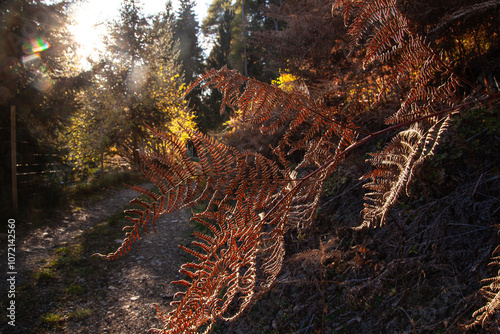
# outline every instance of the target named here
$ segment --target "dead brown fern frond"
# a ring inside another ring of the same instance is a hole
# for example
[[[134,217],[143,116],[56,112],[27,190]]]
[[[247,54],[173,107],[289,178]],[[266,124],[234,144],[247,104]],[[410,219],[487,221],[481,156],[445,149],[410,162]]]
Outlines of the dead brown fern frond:
[[[392,141],[383,151],[372,154],[372,158],[367,160],[376,168],[362,178],[372,180],[363,186],[371,191],[365,195],[364,199],[368,201],[363,211],[364,221],[358,228],[369,227],[373,225],[378,226],[382,225],[387,215],[388,211],[395,203],[397,199],[404,189],[409,196],[409,185],[415,170],[428,158],[433,155],[434,150],[437,145],[442,134],[448,127],[450,120],[449,114],[445,119],[434,125],[425,133],[419,124],[412,125],[409,129],[402,131],[395,136]]]
[[[374,0],[365,2],[351,1],[339,1],[334,6],[334,10],[341,10],[345,17],[353,16],[352,23],[349,24],[349,32],[353,45],[357,44],[364,36],[368,35],[363,63],[365,67],[378,62],[386,63],[390,61],[394,70],[389,82],[393,85],[406,88],[406,95],[400,105],[399,109],[386,119],[386,123],[395,125],[409,122],[417,124],[399,133],[388,147],[380,152],[374,153],[369,161],[374,165],[375,169],[363,177],[372,181],[364,186],[371,190],[364,198],[368,200],[363,211],[364,221],[360,227],[371,226],[376,220],[380,221],[375,226],[381,225],[384,221],[389,208],[393,206],[403,189],[408,187],[415,171],[422,163],[424,159],[432,155],[434,147],[438,145],[441,135],[447,128],[450,121],[450,113],[443,113],[436,117],[427,117],[435,114],[436,110],[445,110],[461,100],[455,95],[460,80],[450,71],[450,67],[442,55],[434,52],[424,39],[413,31],[404,15],[400,11],[396,0]]]
[[[198,240],[193,243],[194,248],[181,247],[197,259],[186,264],[180,269],[188,278],[177,282],[187,287],[187,291],[177,294],[180,299],[173,302],[174,310],[166,315],[159,312],[165,327],[151,331],[162,333],[176,333],[193,332],[204,326],[208,330],[217,319],[232,320],[271,287],[280,271],[284,257],[284,234],[292,227],[309,225],[318,206],[324,181],[342,158],[344,150],[356,140],[352,129],[342,129],[335,120],[327,127],[329,111],[318,107],[299,92],[286,92],[269,85],[246,79],[237,73],[224,69],[208,72],[202,79],[222,90],[226,102],[238,111],[247,108],[246,120],[269,124],[263,131],[272,131],[286,122],[294,129],[305,129],[299,134],[307,140],[299,140],[301,149],[306,149],[305,159],[293,171],[287,156],[280,151],[282,147],[295,145],[290,131],[283,145],[276,147],[277,160],[273,161],[257,153],[233,149],[197,132],[192,132],[192,140],[199,162],[189,157],[185,148],[171,135],[156,133],[164,142],[165,150],[160,153],[143,153],[144,173],[159,189],[160,194],[149,194],[149,201],[136,202],[143,207],[133,211],[135,225],[131,228],[134,232],[152,222],[153,226],[160,215],[206,200],[210,203],[205,212],[195,215],[193,219],[207,227],[211,234],[194,233]],[[115,258],[123,252],[123,247],[108,256],[109,260]],[[222,80],[233,80],[231,84],[223,85]],[[252,103],[252,95],[258,103]],[[123,242],[128,247],[131,241]]]
[[[461,100],[455,94],[460,80],[453,74],[447,61],[442,54],[436,52],[426,43],[424,38],[414,32],[405,16],[400,11],[396,0],[372,0],[363,2],[353,1],[342,1],[334,5],[334,9],[340,9],[349,3],[349,10],[353,12],[354,19],[349,24],[349,31],[352,46],[356,45],[367,34],[366,52],[363,61],[363,66],[366,67],[378,61],[383,63],[392,62],[393,74],[388,83],[407,89],[407,93],[398,111],[385,120],[389,124],[395,124],[403,122],[433,113],[438,109],[449,107]],[[439,82],[436,86],[432,85],[435,80]]]
[[[217,206],[217,212],[209,211],[196,215],[193,219],[204,225],[211,231],[212,235],[197,233],[198,241],[192,242],[197,250],[182,247],[189,253],[195,257],[198,262],[188,262],[182,266],[180,272],[188,276],[189,280],[182,280],[173,282],[186,286],[188,291],[176,293],[175,300],[171,304],[176,308],[166,315],[160,314],[160,318],[164,324],[164,328],[151,331],[161,333],[198,333],[198,328],[206,326],[207,331],[217,319],[231,320],[238,316],[252,300],[255,293],[257,270],[257,258],[261,244],[260,236],[263,225],[259,217],[253,213],[249,206],[239,202],[235,206],[227,204],[226,199],[218,203],[211,203]]]
[[[139,230],[144,229],[147,233],[149,224],[154,230],[158,218],[162,215],[175,212],[183,208],[192,206],[210,197],[213,192],[227,193],[232,191],[230,181],[236,167],[236,159],[237,153],[231,148],[219,143],[200,133],[193,133],[192,141],[199,157],[199,163],[189,156],[186,145],[174,136],[162,132],[154,131],[156,136],[163,140],[164,149],[161,153],[147,152],[141,152],[140,156],[143,164],[142,169],[145,176],[151,180],[158,189],[156,192],[137,186],[133,188],[142,194],[146,199],[137,198],[131,201],[131,206],[136,204],[137,208],[126,210],[126,218],[134,223],[134,225],[125,227],[126,237],[121,245],[116,251],[105,256],[109,259],[115,259],[127,253],[130,249],[131,243],[139,238]]]
[[[304,269],[311,271],[315,271],[319,267],[324,266],[326,262],[330,261],[332,259],[341,257],[341,252],[333,248],[338,241],[336,238],[331,238],[324,243],[320,240],[318,249],[310,249],[306,250],[294,255],[289,261],[292,262],[299,262]]]
[[[283,169],[274,161],[252,152],[240,152],[218,143],[214,140],[196,132],[192,133],[192,139],[199,156],[200,163],[194,163],[189,157],[179,157],[175,153],[170,157],[150,158],[151,161],[162,160],[177,177],[168,184],[176,186],[175,180],[195,179],[195,184],[188,189],[200,189],[189,193],[202,193],[197,197],[206,199],[210,202],[207,210],[193,218],[211,230],[210,234],[195,234],[199,241],[194,242],[194,249],[183,248],[197,259],[180,270],[189,278],[178,282],[188,288],[177,296],[181,298],[173,303],[175,309],[167,315],[159,313],[164,325],[163,329],[154,329],[158,333],[188,333],[202,327],[208,330],[217,319],[231,320],[237,317],[271,287],[280,272],[284,257],[284,234],[293,226],[301,227],[310,224],[317,209],[325,180],[349,152],[377,136],[409,124],[395,125],[356,142],[352,129],[346,128],[343,134],[337,134],[336,130],[324,131],[311,139],[309,149],[302,162],[293,169],[281,150],[283,146],[278,146],[275,151]],[[447,123],[443,121],[437,124],[425,133],[418,129],[397,144],[410,147],[402,155],[408,162],[408,176],[417,162],[432,154],[433,149]],[[192,203],[181,197],[177,204]],[[159,182],[154,171],[149,177]],[[438,116],[436,113],[420,120]],[[232,101],[238,103],[237,93]],[[241,273],[247,273],[241,282]],[[415,146],[413,142],[419,142],[421,146]],[[442,111],[448,115],[452,110]],[[303,127],[307,128],[308,122],[304,122]],[[276,107],[269,103],[267,108]],[[171,140],[169,136],[165,136],[166,141]],[[400,182],[399,189],[405,183]]]
[[[197,203],[202,200],[209,200],[209,205],[205,212],[196,215],[192,218],[207,227],[211,234],[194,233],[198,240],[193,243],[194,249],[182,247],[197,260],[186,264],[180,269],[189,279],[176,282],[187,287],[187,291],[176,296],[182,299],[172,302],[175,310],[167,315],[159,314],[165,325],[163,329],[152,330],[163,333],[178,333],[193,332],[198,328],[211,325],[216,319],[231,320],[238,316],[259,295],[270,288],[280,271],[284,255],[284,233],[294,224],[312,219],[321,191],[322,175],[302,183],[303,187],[296,187],[297,182],[296,175],[288,169],[279,169],[276,163],[258,154],[251,152],[240,152],[218,143],[203,134],[192,132],[192,139],[199,161],[189,157],[185,148],[175,137],[156,131],[157,136],[163,139],[166,148],[162,153],[142,152],[144,174],[159,188],[159,194],[140,187],[135,188],[146,196],[147,200],[137,199],[130,202],[141,207],[127,211],[127,218],[135,223],[128,228],[127,236],[120,248],[106,257],[112,260],[128,252],[132,242],[138,239],[138,231],[148,226],[154,227],[160,216]],[[274,211],[272,215],[267,215],[271,207]]]
[[[193,242],[193,248],[180,247],[197,259],[182,266],[180,272],[187,275],[187,279],[174,282],[187,287],[187,291],[179,293],[175,297],[181,299],[173,301],[174,310],[166,315],[159,311],[159,315],[164,324],[163,329],[152,329],[157,333],[194,333],[199,328],[206,327],[207,331],[217,319],[229,321],[235,319],[261,294],[269,289],[280,272],[284,256],[284,235],[289,228],[294,216],[302,217],[303,211],[314,212],[314,208],[309,203],[318,203],[317,199],[311,200],[311,192],[303,189],[315,189],[313,197],[319,198],[320,190],[317,186],[321,182],[311,178],[308,187],[300,188],[293,186],[296,182],[294,175],[288,170],[278,169],[277,164],[253,152],[239,152],[232,150],[232,158],[226,158],[210,148],[208,137],[193,134],[195,146],[198,152],[204,147],[207,151],[200,159],[202,174],[225,177],[232,182],[226,183],[207,179],[206,186],[212,190],[208,197],[209,203],[206,211],[195,215],[193,219],[207,228],[211,233],[195,233],[197,240]],[[234,168],[230,171],[219,169],[234,158]],[[176,174],[182,174],[180,167],[171,166],[178,170]],[[274,211],[272,215],[268,215],[270,208]]]
[[[235,111],[239,111],[238,116],[243,121],[261,125],[260,131],[266,135],[274,134],[280,127],[287,125],[289,133],[294,133],[299,127],[313,118],[316,122],[321,122],[324,127],[338,126],[349,127],[349,124],[345,124],[335,119],[338,110],[331,108],[325,108],[316,104],[306,91],[299,89],[284,91],[278,87],[266,84],[257,80],[245,77],[239,73],[224,66],[218,70],[213,69],[208,71],[192,83],[188,89],[186,95],[198,86],[204,87],[208,86],[220,90],[223,96],[221,112],[224,112],[226,105]]]
[[[483,279],[481,283],[486,284],[479,290],[480,294],[487,300],[487,304],[480,308],[473,313],[472,317],[475,318],[473,322],[465,327],[470,328],[479,325],[484,326],[489,318],[500,309],[500,269],[496,276],[491,278]],[[500,257],[495,255],[489,265],[492,266],[500,266]],[[493,251],[493,255],[497,254],[500,250],[500,245]]]

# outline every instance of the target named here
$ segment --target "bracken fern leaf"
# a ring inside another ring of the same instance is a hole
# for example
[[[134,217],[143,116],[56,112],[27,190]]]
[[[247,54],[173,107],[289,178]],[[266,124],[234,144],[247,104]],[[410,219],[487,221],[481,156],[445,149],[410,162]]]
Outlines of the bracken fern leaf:
[[[489,317],[495,313],[500,309],[500,269],[496,276],[491,278],[483,279],[481,283],[486,284],[479,290],[480,294],[487,300],[487,304],[480,308],[473,313],[472,317],[475,318],[473,322],[465,327],[470,328],[480,324],[480,325],[484,326]],[[500,257],[497,256],[492,258],[490,265],[498,267],[500,265],[498,261]],[[494,250],[493,255],[496,254],[500,251],[500,245]]]

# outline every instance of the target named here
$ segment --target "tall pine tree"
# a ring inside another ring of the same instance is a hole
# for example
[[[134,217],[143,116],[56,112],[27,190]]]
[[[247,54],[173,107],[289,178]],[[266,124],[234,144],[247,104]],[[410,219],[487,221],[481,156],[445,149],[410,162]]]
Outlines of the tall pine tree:
[[[208,68],[214,68],[218,69],[224,66],[237,70],[244,75],[246,71],[249,77],[253,77],[265,82],[269,82],[271,78],[261,57],[256,54],[252,41],[254,33],[266,27],[266,21],[263,15],[263,7],[268,3],[262,0],[244,0],[244,14],[242,10],[242,1],[220,0],[213,0],[202,26],[202,33],[211,40],[212,47],[206,63]],[[213,129],[219,127],[225,119],[219,114],[221,97],[219,91],[213,90],[204,95],[204,104],[207,110],[200,120],[207,127]],[[245,56],[245,43],[247,52]]]
[[[211,40],[213,46],[211,51],[207,60],[207,67],[212,68],[219,68],[225,65],[228,65],[228,57],[231,51],[232,31],[232,22],[234,18],[234,11],[231,0],[214,0],[208,10],[206,18],[203,22],[202,29],[203,34]]]
[[[199,30],[199,26],[194,11],[195,4],[193,0],[180,0],[180,7],[177,13],[177,18],[174,29],[174,39],[178,41],[179,49],[179,62],[181,65],[184,76],[185,83],[190,83],[202,70],[202,63],[203,59],[202,54],[202,49],[199,44],[198,38]]]

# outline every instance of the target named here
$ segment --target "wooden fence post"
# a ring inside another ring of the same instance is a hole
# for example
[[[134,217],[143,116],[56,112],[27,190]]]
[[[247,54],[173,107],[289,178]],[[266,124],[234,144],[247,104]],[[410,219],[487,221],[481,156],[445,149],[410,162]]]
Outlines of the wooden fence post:
[[[101,168],[100,178],[101,182],[104,178],[104,165],[103,161],[104,157],[103,142],[103,128],[101,123],[100,130],[100,170]]]
[[[12,185],[12,193],[13,207],[17,215],[18,209],[18,199],[17,178],[17,158],[16,153],[17,155],[16,149],[17,151],[16,144],[16,110],[15,106],[11,106],[11,163]]]

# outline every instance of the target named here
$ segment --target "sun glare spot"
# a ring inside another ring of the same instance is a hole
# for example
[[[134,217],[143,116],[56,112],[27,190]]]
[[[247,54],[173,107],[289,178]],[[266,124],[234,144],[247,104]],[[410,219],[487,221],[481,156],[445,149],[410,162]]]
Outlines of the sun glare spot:
[[[70,26],[69,30],[73,37],[74,42],[77,44],[77,49],[75,50],[80,66],[85,67],[89,65],[87,59],[96,57],[100,52],[104,50],[104,44],[102,40],[104,35],[107,34],[106,25],[102,23],[95,23],[95,9],[84,4],[76,5],[69,9],[70,14],[74,21],[74,25]]]

